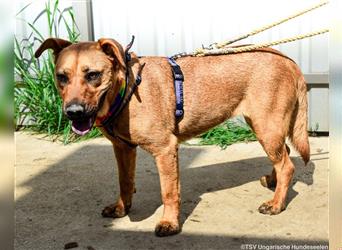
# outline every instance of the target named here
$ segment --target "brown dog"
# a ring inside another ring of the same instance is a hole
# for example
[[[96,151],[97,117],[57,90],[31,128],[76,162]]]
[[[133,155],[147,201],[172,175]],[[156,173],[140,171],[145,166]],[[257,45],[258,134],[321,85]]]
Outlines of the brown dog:
[[[175,99],[173,77],[167,58],[161,57],[137,57],[132,53],[132,60],[126,66],[123,47],[113,39],[101,39],[97,42],[85,42],[74,44],[64,40],[51,38],[45,41],[36,52],[36,58],[46,49],[53,49],[56,63],[56,85],[63,100],[63,108],[67,116],[72,120],[73,128],[79,132],[86,132],[92,127],[94,120],[105,116],[125,77],[125,72],[129,71],[129,88],[134,82],[139,68],[144,62],[146,65],[142,73],[142,83],[134,93],[131,100],[116,119],[113,125],[115,136],[110,136],[102,127],[102,132],[113,144],[119,171],[120,195],[117,202],[106,207],[101,214],[106,217],[121,217],[127,214],[131,206],[134,189],[134,180],[136,160],[136,144],[151,153],[155,158],[160,177],[162,199],[164,207],[163,217],[157,225],[155,231],[158,236],[172,235],[179,232],[180,189],[178,159],[178,143],[202,133],[235,115],[242,114],[255,133],[274,167],[272,174],[262,177],[260,182],[266,187],[276,187],[274,197],[260,206],[259,211],[265,214],[277,214],[284,210],[287,193],[294,171],[294,166],[289,157],[289,151],[284,141],[288,136],[306,164],[310,156],[307,129],[307,110],[306,85],[302,74],[296,64],[290,59],[273,49],[267,49],[237,54],[200,57],[183,57],[176,60],[184,74],[184,118],[178,123],[175,117]]]

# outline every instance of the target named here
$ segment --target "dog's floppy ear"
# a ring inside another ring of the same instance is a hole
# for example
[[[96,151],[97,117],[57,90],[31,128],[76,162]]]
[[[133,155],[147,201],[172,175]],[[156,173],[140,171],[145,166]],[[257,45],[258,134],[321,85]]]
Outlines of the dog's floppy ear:
[[[52,49],[56,60],[60,51],[72,44],[70,41],[65,40],[57,38],[48,38],[42,43],[35,53],[35,57],[37,58],[47,49]]]
[[[98,42],[104,53],[108,55],[111,59],[116,61],[122,68],[125,68],[126,67],[124,57],[124,51],[122,47],[118,42],[113,39],[103,38],[102,38],[98,40]]]

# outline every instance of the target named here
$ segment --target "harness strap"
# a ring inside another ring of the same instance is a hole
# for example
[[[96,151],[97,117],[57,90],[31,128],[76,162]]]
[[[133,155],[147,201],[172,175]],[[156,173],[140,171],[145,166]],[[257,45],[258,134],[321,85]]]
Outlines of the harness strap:
[[[182,119],[184,114],[183,103],[184,103],[183,90],[183,86],[184,76],[180,67],[172,57],[171,56],[168,60],[171,66],[172,71],[174,80],[174,85],[176,100],[176,108],[175,115],[178,121]]]

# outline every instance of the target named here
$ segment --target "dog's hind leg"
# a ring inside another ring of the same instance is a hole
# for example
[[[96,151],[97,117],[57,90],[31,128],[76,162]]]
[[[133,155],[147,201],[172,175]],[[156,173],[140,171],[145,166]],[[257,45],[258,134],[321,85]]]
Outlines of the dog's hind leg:
[[[262,186],[269,188],[275,188],[277,184],[277,178],[276,169],[273,167],[271,174],[262,176],[260,179],[260,182]],[[249,117],[245,116],[245,120],[249,126],[250,126],[253,131],[253,132],[257,134],[257,137],[260,136],[261,132],[256,133],[255,128],[254,128],[256,125],[253,126],[251,119]],[[287,144],[285,144],[286,150],[289,156],[290,152],[290,149]],[[260,142],[260,138],[261,139],[260,137],[259,142]]]
[[[116,203],[110,205],[104,208],[102,212],[102,217],[108,217],[117,218],[125,216],[128,212],[131,206],[132,202],[132,197],[135,190],[134,180],[135,176],[136,156],[136,147],[132,148],[131,146],[120,144],[122,145],[117,145],[113,144],[115,156],[117,161],[119,178],[120,191],[120,195]]]
[[[273,199],[269,201],[263,203],[259,208],[259,212],[265,214],[270,214],[272,215],[277,214],[284,210],[286,206],[286,200],[288,189],[292,179],[294,172],[294,166],[290,159],[284,145],[280,158],[273,162],[277,180],[276,187]]]
[[[263,203],[259,208],[259,212],[265,214],[270,214],[272,215],[277,214],[284,210],[286,206],[286,198],[289,186],[291,182],[294,172],[294,166],[289,157],[287,146],[285,143],[285,136],[286,130],[281,128],[280,123],[273,119],[270,118],[268,121],[272,124],[265,124],[261,129],[259,128],[255,130],[257,138],[263,147],[269,158],[273,164],[274,172],[274,176],[276,180],[276,184],[275,193],[273,199],[269,201]]]
[[[276,171],[274,167],[270,175],[265,175],[260,178],[260,182],[262,186],[269,188],[275,188],[277,183]],[[290,154],[290,149],[287,144],[285,144],[288,155]]]

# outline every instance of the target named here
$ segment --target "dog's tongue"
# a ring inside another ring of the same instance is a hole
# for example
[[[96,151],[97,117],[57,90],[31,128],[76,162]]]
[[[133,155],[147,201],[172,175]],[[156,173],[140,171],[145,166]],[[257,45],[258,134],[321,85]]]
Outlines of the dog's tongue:
[[[76,120],[72,121],[72,130],[77,134],[82,136],[89,132],[91,130],[93,123],[93,119],[91,118],[87,118],[89,119],[80,120]]]

